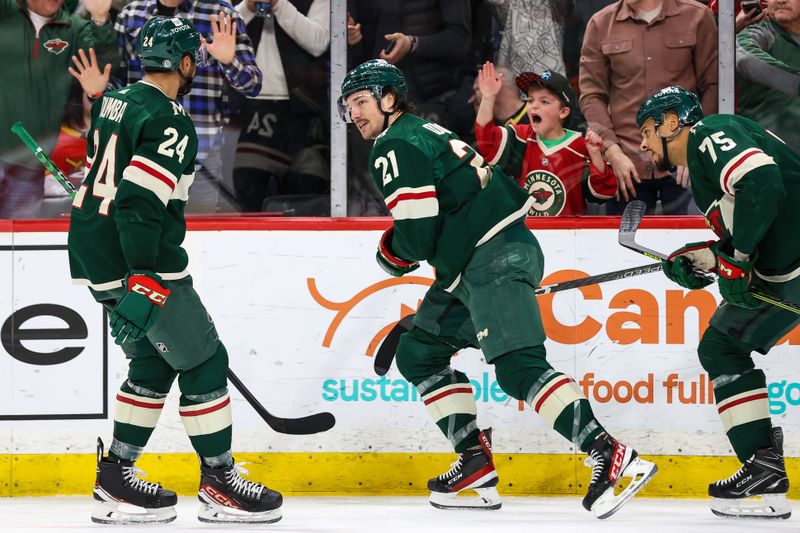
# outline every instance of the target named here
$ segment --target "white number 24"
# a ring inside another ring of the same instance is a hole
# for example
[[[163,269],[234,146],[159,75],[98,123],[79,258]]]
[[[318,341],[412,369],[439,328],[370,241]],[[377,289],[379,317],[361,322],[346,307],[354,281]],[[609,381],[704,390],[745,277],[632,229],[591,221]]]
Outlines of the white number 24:
[[[177,153],[179,162],[183,163],[185,152],[188,142],[188,136],[185,136],[178,142],[179,135],[177,130],[172,127],[164,129],[164,135],[168,136],[168,139],[161,143],[156,151],[160,154],[168,157],[172,157]],[[174,149],[172,147],[177,141],[177,144]]]

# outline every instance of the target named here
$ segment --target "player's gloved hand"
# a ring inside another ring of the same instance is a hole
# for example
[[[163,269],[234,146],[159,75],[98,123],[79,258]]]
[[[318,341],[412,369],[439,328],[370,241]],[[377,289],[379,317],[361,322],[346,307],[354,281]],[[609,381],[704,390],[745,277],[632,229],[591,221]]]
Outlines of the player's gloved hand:
[[[706,278],[698,275],[693,271],[698,270],[714,271],[716,266],[716,255],[717,241],[708,241],[704,242],[696,242],[687,244],[672,253],[667,260],[662,260],[663,273],[672,281],[690,290],[700,289],[713,283],[713,279]]]
[[[740,307],[754,309],[762,307],[763,303],[752,296],[749,289],[754,262],[749,259],[737,260],[720,249],[717,253],[717,262],[718,284],[721,296],[729,303]]]
[[[389,274],[396,277],[400,277],[420,267],[419,262],[413,261],[408,261],[400,258],[395,255],[392,249],[392,242],[394,230],[392,226],[385,231],[380,240],[376,259],[381,268]]]
[[[161,278],[153,272],[142,270],[133,270],[126,275],[125,286],[127,290],[113,310],[110,317],[111,334],[115,339],[115,343],[119,345],[125,342],[135,342],[143,338],[154,323],[169,294],[170,290],[163,287]]]

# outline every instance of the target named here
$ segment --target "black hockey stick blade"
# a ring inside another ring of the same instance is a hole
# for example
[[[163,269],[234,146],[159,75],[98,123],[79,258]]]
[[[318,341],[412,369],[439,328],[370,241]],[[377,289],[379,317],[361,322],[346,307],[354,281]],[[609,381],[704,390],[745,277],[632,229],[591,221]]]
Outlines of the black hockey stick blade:
[[[323,412],[299,418],[283,418],[275,416],[268,412],[230,368],[227,371],[227,376],[229,380],[267,424],[275,431],[280,433],[296,435],[305,435],[319,433],[329,430],[335,425],[335,418],[333,414],[328,412]]]
[[[655,259],[668,259],[667,255],[638,244],[635,239],[636,232],[646,211],[646,203],[635,199],[627,205],[623,213],[619,231],[618,240],[619,244],[626,248]],[[750,291],[754,298],[794,313],[800,314],[800,305],[783,299],[751,286]],[[712,280],[716,279],[712,273],[704,270],[695,270],[695,275]]]
[[[374,361],[374,370],[378,376],[383,376],[388,372],[394,359],[401,335],[413,328],[414,313],[402,318],[389,333],[383,341],[377,351]]]

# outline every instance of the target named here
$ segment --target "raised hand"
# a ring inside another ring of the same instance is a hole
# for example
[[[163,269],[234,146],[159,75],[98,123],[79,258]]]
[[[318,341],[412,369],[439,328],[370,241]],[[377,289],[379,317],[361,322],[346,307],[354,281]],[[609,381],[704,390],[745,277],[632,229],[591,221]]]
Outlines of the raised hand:
[[[356,22],[350,14],[349,12],[347,15],[347,41],[348,45],[354,45],[360,43],[362,39],[361,24]]]
[[[68,72],[77,79],[85,92],[90,96],[95,96],[103,93],[109,81],[111,69],[111,64],[106,64],[102,72],[100,70],[96,55],[94,49],[90,47],[88,58],[83,49],[78,49],[78,56],[73,55],[71,59],[76,68],[68,67]]]
[[[109,18],[109,13],[111,6],[112,0],[83,0],[83,4],[87,12],[89,12],[93,21],[100,23],[101,22],[107,22]]]
[[[211,15],[212,39],[211,44],[201,35],[201,41],[210,55],[223,65],[227,65],[231,63],[235,57],[236,45],[236,24],[232,17],[220,11],[219,15]]]
[[[483,98],[495,98],[501,89],[503,84],[503,74],[496,74],[496,72],[493,63],[487,61],[481,69],[478,76],[479,87]]]

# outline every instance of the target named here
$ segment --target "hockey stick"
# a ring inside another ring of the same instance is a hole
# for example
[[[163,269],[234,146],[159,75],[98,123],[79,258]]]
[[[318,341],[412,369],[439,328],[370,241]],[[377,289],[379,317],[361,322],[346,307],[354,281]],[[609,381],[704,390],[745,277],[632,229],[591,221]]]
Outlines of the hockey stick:
[[[639,200],[634,200],[627,205],[623,213],[618,236],[618,243],[624,247],[654,259],[667,260],[667,255],[641,245],[635,241],[635,236],[641,221],[646,211],[646,204]],[[751,286],[749,292],[755,298],[788,311],[800,314],[800,305],[790,302]],[[714,280],[714,275],[708,271],[697,270],[696,275],[710,280]]]
[[[542,286],[536,288],[534,294],[538,296],[591,285],[628,278],[660,271],[662,267],[661,262],[642,266],[629,268],[615,271]],[[377,351],[374,363],[374,371],[380,376],[385,375],[388,371],[395,356],[398,343],[401,335],[412,328],[414,314],[410,314],[399,321],[386,337]]]
[[[227,368],[227,374],[228,378],[251,406],[274,431],[281,433],[301,435],[323,432],[332,428],[335,424],[334,415],[328,412],[317,413],[309,416],[293,419],[280,418],[270,414],[252,394],[231,369]],[[44,166],[58,181],[71,197],[75,196],[76,190],[63,173],[59,170],[51,159],[46,155],[41,147],[30,135],[21,123],[17,122],[12,126],[11,131],[18,136]]]

